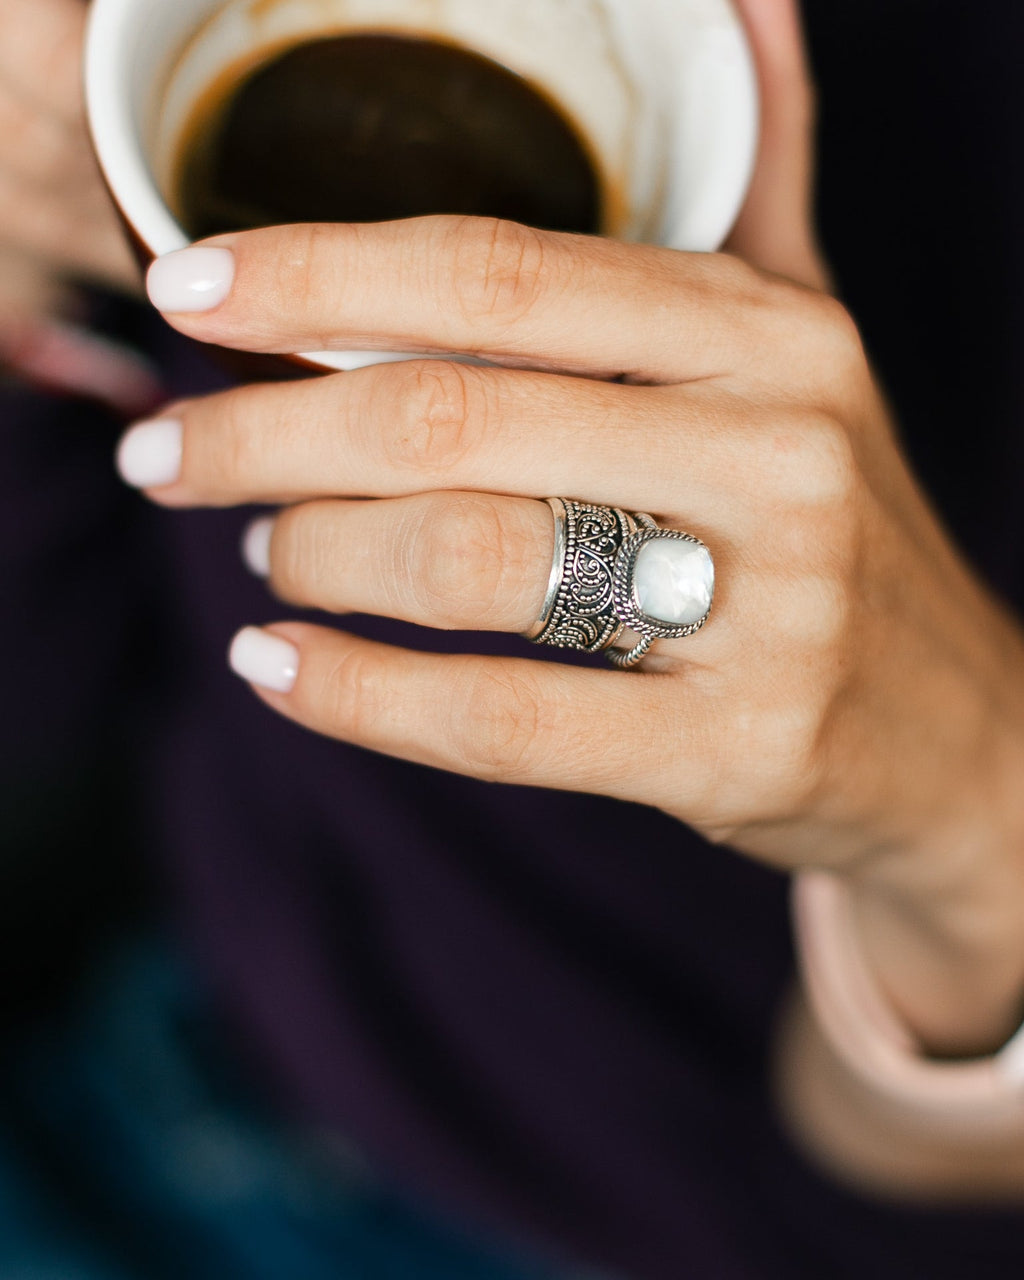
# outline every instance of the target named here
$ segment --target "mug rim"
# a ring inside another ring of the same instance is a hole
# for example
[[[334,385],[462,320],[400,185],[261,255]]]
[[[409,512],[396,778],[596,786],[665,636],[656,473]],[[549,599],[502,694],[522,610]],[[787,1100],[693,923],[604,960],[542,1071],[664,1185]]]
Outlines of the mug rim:
[[[124,46],[129,31],[124,19],[145,0],[91,0],[84,52],[84,89],[89,132],[107,188],[133,240],[152,258],[189,246],[190,239],[167,206],[144,151],[130,93],[116,91],[124,84],[126,64],[131,58]],[[756,162],[759,130],[759,100],[756,70],[744,27],[731,0],[710,0],[720,6],[724,20],[717,38],[721,52],[731,42],[731,97],[718,128],[726,137],[716,136],[715,182],[708,191],[702,190],[703,208],[697,203],[687,208],[684,228],[668,225],[662,241],[666,247],[698,252],[718,249],[728,234],[742,206]],[[394,352],[336,351],[304,353],[301,360],[321,369],[349,369],[385,359],[411,358]],[[654,7],[669,18],[672,7],[688,5],[693,0],[655,0]]]

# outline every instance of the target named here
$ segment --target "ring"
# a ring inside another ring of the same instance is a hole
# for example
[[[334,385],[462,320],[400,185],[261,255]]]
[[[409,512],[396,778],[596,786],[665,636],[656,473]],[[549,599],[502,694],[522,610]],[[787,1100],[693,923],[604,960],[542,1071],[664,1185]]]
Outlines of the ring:
[[[563,498],[547,498],[555,520],[555,546],[547,593],[538,619],[525,636],[536,643],[588,652],[606,651],[608,659],[619,669],[633,668],[657,640],[684,637],[699,631],[709,617],[714,591],[714,565],[707,546],[691,534],[659,527],[649,515]],[[615,647],[615,642],[627,627],[640,638],[630,649]]]

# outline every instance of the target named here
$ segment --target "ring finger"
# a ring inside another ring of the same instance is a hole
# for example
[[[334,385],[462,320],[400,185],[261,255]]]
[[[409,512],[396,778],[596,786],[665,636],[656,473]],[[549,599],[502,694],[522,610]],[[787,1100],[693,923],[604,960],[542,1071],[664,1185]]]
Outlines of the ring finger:
[[[251,569],[267,576],[274,592],[289,603],[340,613],[371,613],[443,630],[526,632],[538,621],[548,590],[555,544],[553,513],[546,502],[470,492],[444,492],[381,500],[310,502],[258,520],[251,524],[244,549]],[[689,659],[696,656],[695,638],[669,643],[668,653],[681,642]],[[720,627],[711,647],[718,649],[724,633]],[[708,657],[706,641],[699,648]]]
[[[311,502],[255,522],[246,540],[247,558],[256,572],[267,572],[273,591],[292,604],[316,606],[336,613],[363,612],[393,617],[433,628],[525,631],[536,618],[544,597],[555,543],[550,509],[542,502],[476,493],[430,493],[389,500]]]

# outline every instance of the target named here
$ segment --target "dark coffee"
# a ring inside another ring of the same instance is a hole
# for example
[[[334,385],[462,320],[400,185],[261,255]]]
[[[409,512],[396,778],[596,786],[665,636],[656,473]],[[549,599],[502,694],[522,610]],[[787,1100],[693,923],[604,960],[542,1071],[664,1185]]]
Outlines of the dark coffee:
[[[554,230],[597,232],[602,228],[601,192],[593,159],[575,128],[541,91],[493,61],[459,47],[434,41],[373,34],[354,34],[319,39],[290,48],[262,64],[223,77],[196,110],[182,137],[173,185],[173,201],[182,224],[193,238],[265,225],[313,221],[375,221],[434,213],[494,215]]]

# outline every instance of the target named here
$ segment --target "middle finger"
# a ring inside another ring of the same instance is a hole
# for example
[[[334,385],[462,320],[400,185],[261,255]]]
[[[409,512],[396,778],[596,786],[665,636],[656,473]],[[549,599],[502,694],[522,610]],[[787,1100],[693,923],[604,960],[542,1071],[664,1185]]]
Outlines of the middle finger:
[[[125,437],[119,454],[123,476],[167,506],[228,505],[252,502],[285,503],[327,496],[393,496],[445,489],[476,490],[533,497],[561,493],[609,505],[664,512],[685,510],[691,519],[706,511],[739,516],[750,497],[735,489],[739,468],[748,469],[764,411],[710,383],[668,388],[623,386],[532,372],[476,368],[442,360],[373,367],[302,383],[245,387],[172,407],[160,422],[139,424]],[[779,430],[778,406],[771,421]]]

